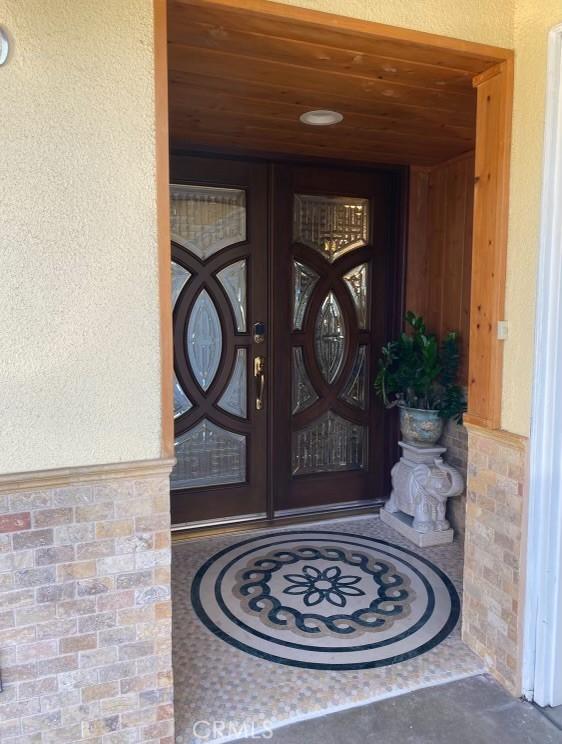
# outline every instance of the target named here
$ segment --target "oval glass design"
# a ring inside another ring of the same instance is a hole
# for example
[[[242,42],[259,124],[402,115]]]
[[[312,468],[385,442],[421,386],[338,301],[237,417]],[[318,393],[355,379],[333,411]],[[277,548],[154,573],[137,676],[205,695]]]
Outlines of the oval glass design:
[[[198,295],[191,311],[187,327],[186,338],[188,361],[196,381],[204,391],[208,389],[216,375],[220,362],[222,350],[222,331],[219,317],[215,305],[205,288]]]
[[[344,360],[345,348],[345,326],[344,317],[339,304],[333,292],[331,290],[324,300],[318,313],[315,330],[315,349],[320,370],[326,381],[330,384],[336,379]]]

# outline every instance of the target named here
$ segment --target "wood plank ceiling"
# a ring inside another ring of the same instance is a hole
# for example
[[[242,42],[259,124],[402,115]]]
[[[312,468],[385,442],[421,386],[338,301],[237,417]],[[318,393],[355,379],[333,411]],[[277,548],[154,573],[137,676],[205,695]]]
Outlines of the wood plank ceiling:
[[[204,148],[226,151],[320,157],[357,162],[432,165],[474,149],[476,99],[471,78],[496,62],[494,58],[432,47],[427,44],[369,37],[342,27],[324,27],[308,19],[297,21],[202,0],[168,0],[168,29],[170,132],[172,146]],[[342,123],[326,127],[312,127],[301,123],[298,116],[311,109],[333,109],[344,114]]]

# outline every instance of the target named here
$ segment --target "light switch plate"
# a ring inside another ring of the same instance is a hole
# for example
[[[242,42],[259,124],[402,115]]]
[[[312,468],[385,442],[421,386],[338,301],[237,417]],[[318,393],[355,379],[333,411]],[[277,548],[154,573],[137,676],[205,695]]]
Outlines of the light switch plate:
[[[498,321],[497,328],[497,340],[506,340],[508,337],[508,322],[504,320],[502,321]]]

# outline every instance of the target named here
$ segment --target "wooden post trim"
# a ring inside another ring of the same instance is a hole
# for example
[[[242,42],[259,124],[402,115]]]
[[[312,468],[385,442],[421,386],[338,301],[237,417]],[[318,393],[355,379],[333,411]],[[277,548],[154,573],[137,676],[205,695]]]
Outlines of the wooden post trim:
[[[507,244],[513,77],[513,60],[507,60],[493,68],[493,74],[480,76],[477,80],[477,108],[473,234],[468,412],[466,416],[467,423],[494,429],[501,428],[503,344],[497,337],[498,322],[504,319]]]

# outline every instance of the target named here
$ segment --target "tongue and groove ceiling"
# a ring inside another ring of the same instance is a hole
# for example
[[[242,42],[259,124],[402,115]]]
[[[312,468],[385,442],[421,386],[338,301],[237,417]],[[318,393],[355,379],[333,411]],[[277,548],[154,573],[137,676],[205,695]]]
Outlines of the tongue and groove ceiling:
[[[430,166],[474,148],[476,98],[471,78],[498,63],[492,54],[454,51],[407,39],[388,39],[359,31],[372,24],[301,10],[290,21],[281,15],[296,9],[271,3],[265,13],[262,6],[249,0],[246,9],[234,8],[224,1],[170,0],[168,7],[168,42],[170,133],[172,146],[292,156],[312,156],[367,163],[398,163]],[[307,110],[333,109],[345,115],[342,123],[327,127],[311,127],[301,123],[298,116]],[[327,28],[318,18],[330,21]]]

